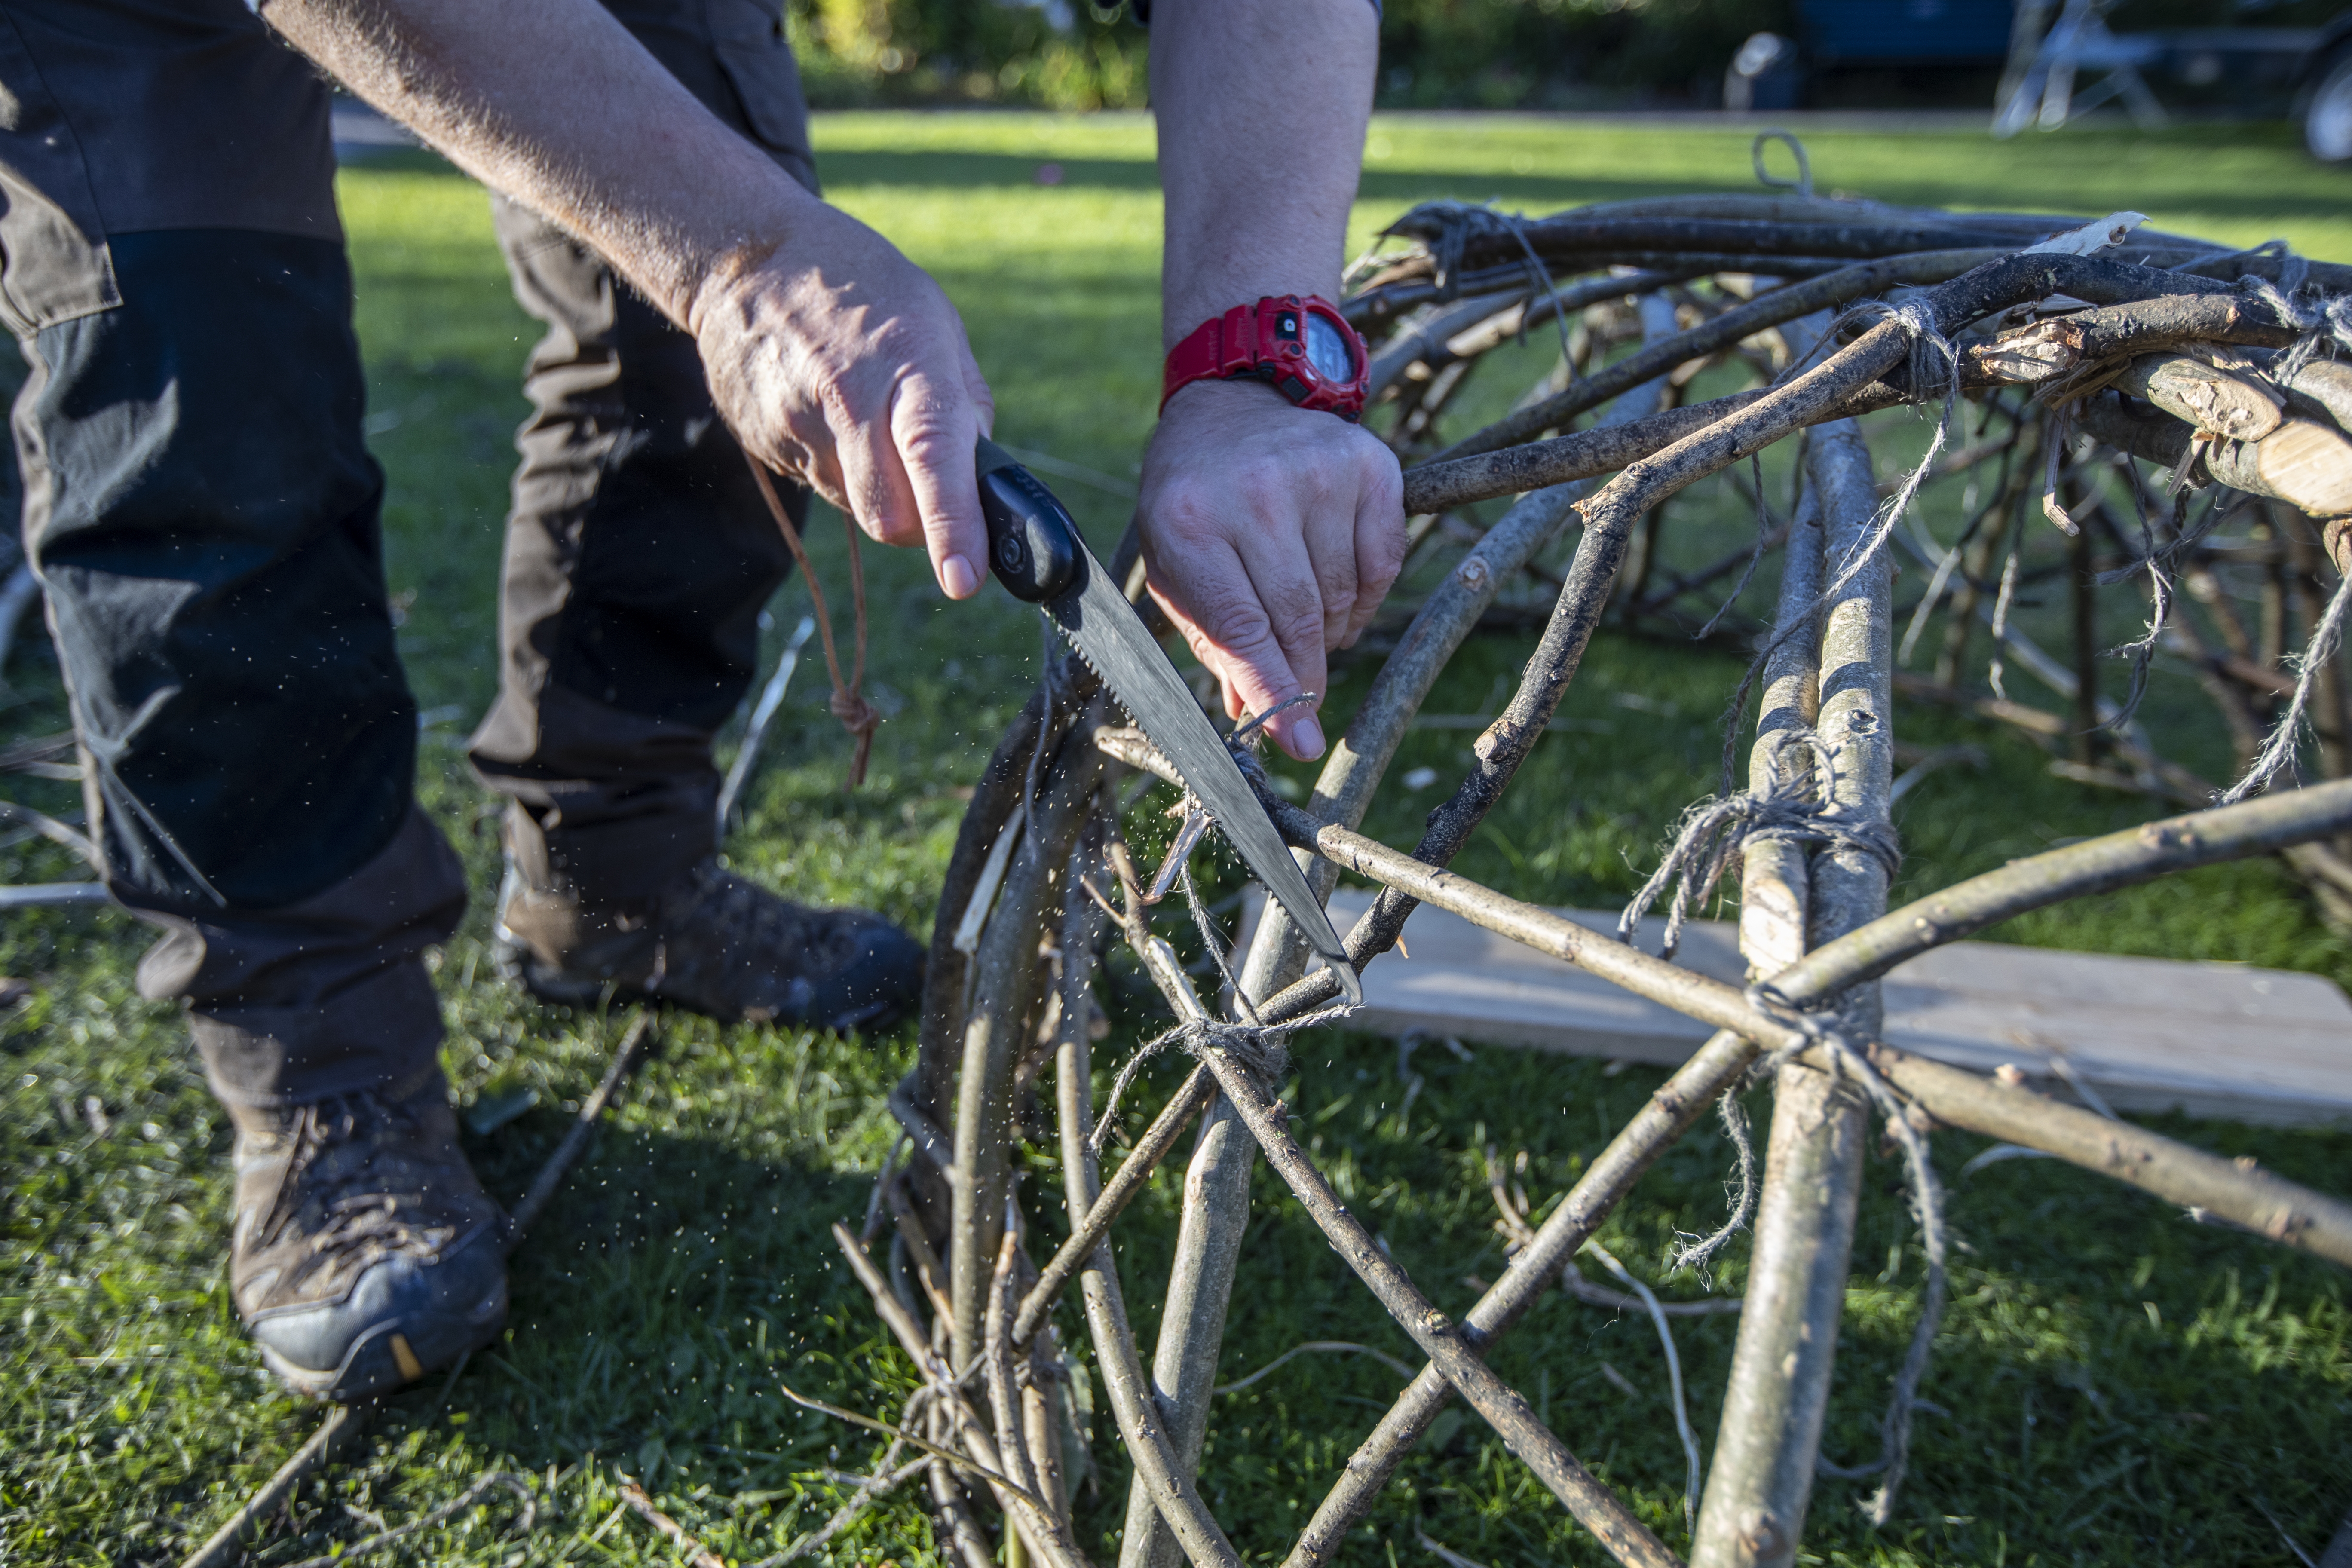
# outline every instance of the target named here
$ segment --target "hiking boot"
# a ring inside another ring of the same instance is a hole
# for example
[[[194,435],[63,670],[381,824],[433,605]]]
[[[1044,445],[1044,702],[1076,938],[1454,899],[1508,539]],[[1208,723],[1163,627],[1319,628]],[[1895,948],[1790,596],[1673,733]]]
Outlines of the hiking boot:
[[[458,1146],[445,1081],[436,1069],[425,1088],[403,1100],[356,1092],[289,1108],[227,1107],[236,1129],[236,1211],[230,1267],[234,1300],[270,1369],[300,1394],[341,1401],[392,1391],[488,1342],[501,1330],[509,1309],[501,1213],[483,1190]]]
[[[564,888],[534,889],[509,860],[501,898],[497,935],[501,966],[541,1000],[572,1005],[594,1005],[608,993],[666,1001],[730,1023],[747,1020],[848,1030],[886,1028],[908,1012],[919,997],[925,952],[914,939],[878,914],[858,910],[820,910],[796,905],[721,868],[714,857],[699,862],[656,896],[637,900],[593,902]]]

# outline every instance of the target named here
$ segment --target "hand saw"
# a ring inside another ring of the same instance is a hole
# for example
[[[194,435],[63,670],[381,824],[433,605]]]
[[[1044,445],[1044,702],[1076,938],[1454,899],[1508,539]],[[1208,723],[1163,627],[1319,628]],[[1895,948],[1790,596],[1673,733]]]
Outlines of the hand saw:
[[[1035,605],[1070,642],[1162,754],[1335,974],[1350,1002],[1361,1004],[1360,983],[1323,907],[1315,900],[1297,862],[1193,695],[1106,568],[1089,552],[1070,514],[1051,491],[1003,450],[984,437],[979,442],[977,466],[993,574],[1016,598]]]

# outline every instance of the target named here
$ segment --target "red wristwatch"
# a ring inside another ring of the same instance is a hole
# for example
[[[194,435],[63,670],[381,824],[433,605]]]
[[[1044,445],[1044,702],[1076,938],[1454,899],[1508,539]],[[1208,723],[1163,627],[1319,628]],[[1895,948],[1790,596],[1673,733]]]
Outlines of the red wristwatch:
[[[1332,412],[1352,422],[1360,418],[1365,401],[1370,359],[1364,341],[1330,303],[1318,296],[1279,296],[1236,307],[1204,322],[1171,350],[1165,363],[1161,408],[1180,388],[1199,380],[1250,377],[1265,380],[1302,408]]]

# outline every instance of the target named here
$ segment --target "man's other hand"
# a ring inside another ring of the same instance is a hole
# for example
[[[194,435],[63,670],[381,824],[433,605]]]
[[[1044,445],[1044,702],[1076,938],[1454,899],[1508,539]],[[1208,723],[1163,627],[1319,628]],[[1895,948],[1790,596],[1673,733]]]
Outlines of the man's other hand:
[[[783,244],[731,252],[695,293],[688,323],[697,339],[716,405],[750,454],[807,483],[882,543],[926,546],[939,586],[952,599],[977,593],[989,558],[975,477],[975,439],[992,426],[992,398],[972,356],[960,316],[936,282],[869,227],[813,199],[803,208]]]
[[[1221,679],[1228,715],[1265,712],[1303,691],[1327,694],[1327,652],[1354,644],[1401,570],[1405,546],[1400,470],[1395,456],[1371,434],[1328,413],[1301,410],[1262,382],[1195,382],[1170,400],[1146,455],[1140,500],[1142,534],[1151,591],[1205,666]],[[1325,738],[1311,708],[1303,705],[1273,720],[1267,728],[1285,752],[1306,761],[1322,753]]]

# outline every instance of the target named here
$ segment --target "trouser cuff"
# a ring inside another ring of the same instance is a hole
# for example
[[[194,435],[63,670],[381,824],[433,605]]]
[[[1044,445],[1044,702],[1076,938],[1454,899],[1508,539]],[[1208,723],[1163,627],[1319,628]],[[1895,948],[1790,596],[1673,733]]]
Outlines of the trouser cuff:
[[[715,815],[719,781],[715,775],[666,781],[648,791],[642,814],[609,818],[583,826],[551,826],[526,803],[510,803],[506,818],[506,842],[518,872],[532,888],[544,891],[561,889],[590,902],[626,902],[654,897],[717,850]],[[547,815],[562,823],[561,808]]]
[[[215,1094],[230,1103],[255,1106],[300,1103],[336,1092],[367,1089],[399,1091],[434,1067],[442,1033],[438,1005],[423,960],[426,948],[448,940],[465,911],[466,887],[462,866],[431,821],[413,805],[390,842],[355,874],[293,904],[269,909],[165,909],[145,901],[139,890],[116,884],[117,895],[164,931],[138,966],[139,991],[150,1000],[180,999],[188,1004],[195,1041]]]
[[[438,1046],[444,1036],[438,1000],[422,962],[410,958],[314,1006],[231,1005],[191,1014],[192,1033],[214,1094],[226,1103],[243,1106],[292,1106],[346,1092],[373,1091],[395,1100],[414,1095],[438,1068]]]
[[[653,897],[718,847],[715,816],[719,778],[711,762],[711,731],[689,723],[626,711],[551,684],[524,697],[511,689],[502,695],[474,738],[469,757],[484,784],[510,797],[505,838],[518,872],[536,889],[564,889],[589,901],[626,901]]]

